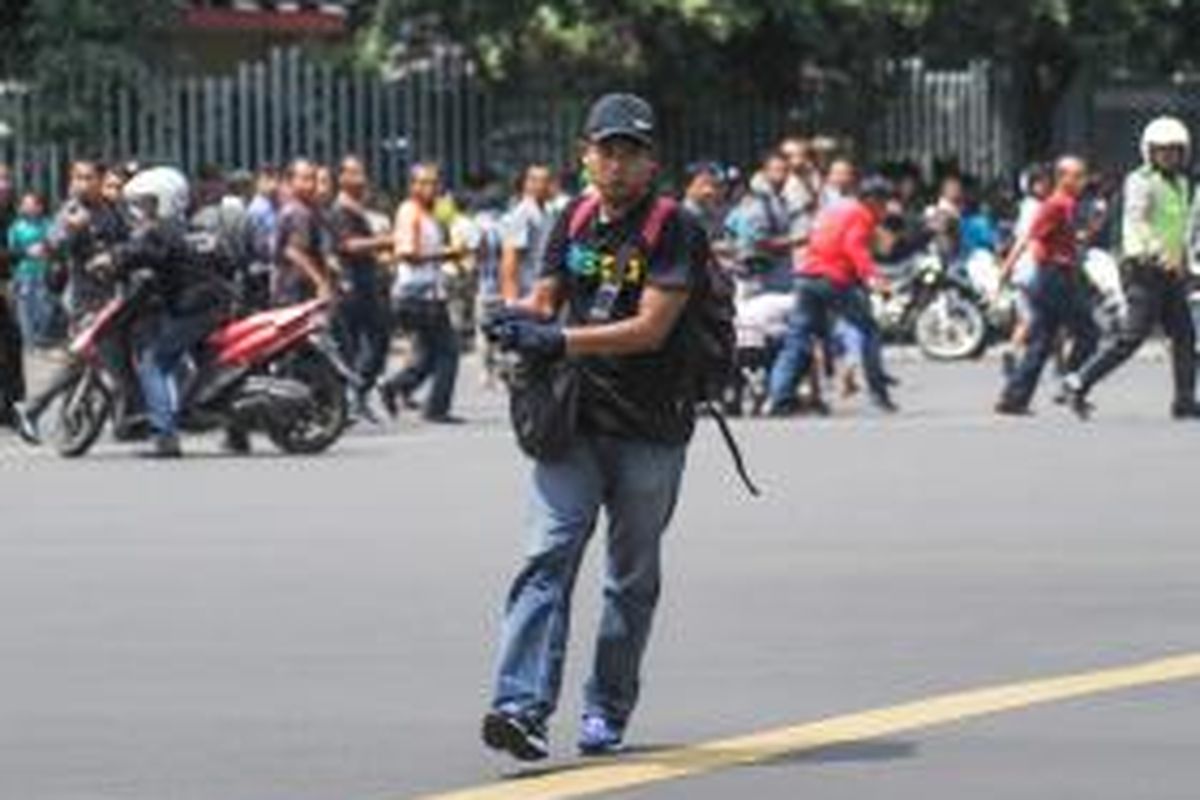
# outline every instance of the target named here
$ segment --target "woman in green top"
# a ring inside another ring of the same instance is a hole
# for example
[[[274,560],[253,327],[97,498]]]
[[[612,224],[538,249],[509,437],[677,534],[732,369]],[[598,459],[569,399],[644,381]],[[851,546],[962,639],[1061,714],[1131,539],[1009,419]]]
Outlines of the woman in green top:
[[[39,196],[31,192],[23,196],[19,208],[19,215],[8,231],[8,247],[16,260],[16,268],[13,274],[14,302],[23,340],[29,346],[47,344],[54,306],[54,301],[47,284],[48,261],[46,242],[51,224],[45,214],[45,204]]]

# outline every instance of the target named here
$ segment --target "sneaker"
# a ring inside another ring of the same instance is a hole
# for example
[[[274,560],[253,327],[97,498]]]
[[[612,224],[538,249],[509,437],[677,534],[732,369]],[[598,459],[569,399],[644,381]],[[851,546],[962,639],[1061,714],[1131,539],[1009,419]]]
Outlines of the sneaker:
[[[994,410],[996,414],[1004,416],[1012,416],[1021,417],[1032,416],[1032,412],[1028,405],[1016,403],[1008,400],[1001,400],[995,405]]]
[[[13,407],[14,423],[15,429],[22,440],[31,445],[40,445],[42,441],[37,419],[28,409],[24,403],[16,403]]]
[[[619,753],[623,748],[623,728],[597,715],[587,715],[583,717],[578,745],[578,750],[582,756],[601,756]]]
[[[182,458],[183,454],[182,448],[178,437],[173,435],[158,435],[154,437],[152,446],[143,452],[143,456],[148,458],[169,460]]]
[[[379,386],[377,390],[381,402],[386,412],[390,418],[394,420],[398,418],[400,411],[396,391],[390,384],[384,383]]]
[[[1177,420],[1192,420],[1200,418],[1200,403],[1193,401],[1188,403],[1177,403],[1172,406],[1171,413],[1173,418]]]
[[[811,403],[810,410],[813,415],[820,417],[830,417],[833,413],[832,407],[822,398],[816,398]]]
[[[492,711],[485,716],[482,725],[482,738],[485,745],[491,749],[507,753],[518,760],[526,762],[544,760],[549,754],[545,725],[539,722],[519,715],[501,711]]]
[[[1089,419],[1094,410],[1094,406],[1087,398],[1080,379],[1075,375],[1067,375],[1063,381],[1063,392],[1066,397],[1066,404],[1078,418],[1085,421]]]
[[[872,396],[871,403],[875,409],[886,414],[895,414],[899,412],[899,408],[893,400],[887,394],[877,394]]]
[[[773,418],[788,418],[796,416],[799,412],[799,405],[797,401],[794,400],[780,403],[772,402],[768,405],[767,416]]]

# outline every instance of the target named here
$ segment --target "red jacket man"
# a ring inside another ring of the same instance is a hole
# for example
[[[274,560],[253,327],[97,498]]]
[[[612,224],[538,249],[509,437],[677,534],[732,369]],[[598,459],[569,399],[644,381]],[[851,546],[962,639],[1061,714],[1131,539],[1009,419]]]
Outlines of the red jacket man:
[[[890,182],[875,177],[864,182],[858,197],[834,204],[818,215],[799,274],[796,305],[783,346],[773,366],[770,383],[772,415],[787,415],[795,410],[797,384],[810,366],[814,340],[829,339],[834,319],[842,319],[860,332],[863,344],[862,360],[873,403],[882,410],[895,411],[888,389],[889,381],[883,366],[881,340],[864,287],[885,289],[886,285],[871,254],[871,239],[893,192]]]
[[[855,199],[834,204],[820,214],[815,223],[802,266],[798,271],[801,276],[826,278],[836,289],[847,289],[857,285],[875,284],[879,277],[879,272],[871,252],[872,237],[879,220],[878,211],[863,201]]]

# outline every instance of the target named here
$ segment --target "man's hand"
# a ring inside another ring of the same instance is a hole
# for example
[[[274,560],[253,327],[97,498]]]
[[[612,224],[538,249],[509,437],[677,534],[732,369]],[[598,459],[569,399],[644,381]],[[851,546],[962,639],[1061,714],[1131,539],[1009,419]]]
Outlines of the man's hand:
[[[494,326],[491,334],[502,350],[549,359],[561,358],[566,353],[566,338],[562,326],[553,322],[541,322],[526,318],[515,318]]]
[[[886,278],[878,274],[868,282],[868,287],[870,291],[885,298],[891,297],[892,292],[891,282]]]
[[[73,232],[77,232],[87,227],[90,221],[90,215],[85,208],[78,206],[69,210],[65,218],[65,226]]]

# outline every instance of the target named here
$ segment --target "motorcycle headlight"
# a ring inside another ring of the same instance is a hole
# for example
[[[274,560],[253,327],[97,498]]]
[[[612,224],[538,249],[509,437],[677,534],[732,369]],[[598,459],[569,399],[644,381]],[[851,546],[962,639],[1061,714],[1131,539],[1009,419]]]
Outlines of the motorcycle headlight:
[[[936,273],[929,271],[922,274],[922,280],[924,284],[931,285],[936,283],[937,277]]]

